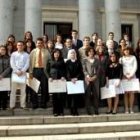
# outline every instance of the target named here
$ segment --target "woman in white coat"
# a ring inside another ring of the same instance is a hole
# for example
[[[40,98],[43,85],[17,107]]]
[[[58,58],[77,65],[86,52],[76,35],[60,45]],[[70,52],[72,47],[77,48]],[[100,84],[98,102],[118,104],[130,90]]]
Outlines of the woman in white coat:
[[[135,75],[137,68],[137,61],[135,56],[133,55],[131,55],[131,48],[129,47],[127,47],[123,49],[123,55],[120,59],[120,63],[122,64],[123,68],[123,79],[132,80],[134,77],[135,79]],[[134,96],[134,92],[131,91],[130,93],[130,91],[128,92],[129,91],[125,92],[124,96],[125,112],[126,113],[135,113],[133,112]]]

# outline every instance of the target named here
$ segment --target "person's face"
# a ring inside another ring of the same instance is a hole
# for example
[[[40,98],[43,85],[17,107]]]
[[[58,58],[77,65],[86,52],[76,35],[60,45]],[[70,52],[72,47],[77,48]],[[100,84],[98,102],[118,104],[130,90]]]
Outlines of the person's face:
[[[92,40],[97,40],[98,38],[97,34],[95,34],[92,36]]]
[[[6,48],[4,47],[0,47],[0,53],[1,55],[5,55],[6,53]]]
[[[125,46],[126,44],[125,40],[121,40],[120,43],[121,46]]]
[[[31,39],[31,34],[30,33],[26,33],[26,39]]]
[[[21,52],[24,50],[24,44],[20,42],[18,42],[17,45],[17,49],[20,53]]]
[[[94,51],[91,49],[88,53],[88,55],[90,58],[94,57]]]
[[[57,60],[58,60],[59,56],[60,58],[60,54],[57,50],[54,54],[54,59]]]
[[[74,51],[73,50],[70,54],[70,58],[73,59],[77,58],[76,57],[76,55]]]
[[[26,43],[27,47],[31,47],[32,45],[30,41],[29,41]]]
[[[43,45],[43,41],[39,40],[36,42],[36,47],[41,49],[41,48],[45,47]]]
[[[98,51],[100,54],[103,53],[103,49],[104,51],[103,47],[100,46],[98,50]]]
[[[44,35],[43,37],[43,41],[46,42],[48,41],[48,37]]]
[[[62,38],[61,36],[57,36],[57,40],[56,38],[57,42],[60,42],[61,44]]]
[[[7,48],[9,52],[10,51],[14,48],[13,47],[12,44],[8,44]]]
[[[53,48],[53,42],[48,42],[48,47],[49,49]]]
[[[124,55],[127,56],[129,56],[130,55],[130,51],[127,49],[124,50]]]
[[[16,40],[12,37],[10,37],[9,36],[8,41],[14,43],[15,41]]]
[[[97,41],[97,45],[102,45],[103,43],[102,39],[98,39]]]
[[[83,40],[83,45],[85,46],[89,46],[90,40],[86,38],[86,39]]]
[[[68,48],[72,46],[72,42],[71,39],[67,39],[65,43],[66,47],[68,47]]]
[[[111,62],[116,62],[116,57],[113,53],[110,57]]]
[[[77,39],[77,35],[78,36],[76,32],[72,32],[72,37],[73,39]]]
[[[124,38],[127,42],[129,40],[129,36],[128,35],[124,35]]]
[[[114,46],[114,42],[111,40],[109,40],[107,44],[108,49],[109,48],[113,48]]]
[[[109,40],[113,40],[114,39],[114,35],[113,34],[109,34],[108,38]]]

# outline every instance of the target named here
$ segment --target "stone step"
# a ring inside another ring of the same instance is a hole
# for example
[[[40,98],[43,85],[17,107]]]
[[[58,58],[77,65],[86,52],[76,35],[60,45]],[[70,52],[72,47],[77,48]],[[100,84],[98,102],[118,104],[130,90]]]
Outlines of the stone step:
[[[113,122],[130,121],[140,121],[140,113],[137,113],[133,114],[123,114],[109,115],[105,114],[99,115],[89,115],[71,116],[60,116],[56,117],[52,116],[16,116],[4,117],[0,117],[0,125],[30,125],[52,124],[62,124],[79,123],[89,123],[106,122]]]
[[[140,129],[140,121],[125,121],[121,122],[106,122],[88,123],[81,123],[63,124],[53,124],[35,125],[21,125],[1,126],[0,129],[0,136],[6,136],[4,137],[11,136],[34,136],[41,135],[39,136],[46,135],[57,135],[74,134],[78,134],[95,133],[105,133],[122,132],[135,131],[139,131]]]
[[[30,136],[14,137],[0,137],[0,140],[20,140],[18,139],[23,140],[140,140],[140,131],[132,131],[128,132],[121,132],[105,133],[99,133],[101,134],[97,133],[91,134],[92,133],[84,134],[80,134],[58,135],[51,135],[47,136],[49,135],[39,136]]]
[[[17,108],[13,110],[0,110],[0,116],[22,116],[27,115],[25,116],[29,115],[27,116],[34,115],[52,115],[52,107],[48,107],[50,108],[44,109],[41,108],[35,109],[34,110],[30,108],[26,110],[25,110],[18,108]],[[102,115],[103,114],[107,111],[107,107],[100,107],[99,109],[99,113]],[[79,110],[79,114],[81,115],[85,115],[87,114],[85,108],[80,108]],[[118,110],[118,113],[124,113],[124,107],[122,106],[120,106]],[[65,109],[64,112],[65,115],[70,115],[70,113],[69,109]],[[138,113],[138,108],[136,105],[134,108],[134,112]]]

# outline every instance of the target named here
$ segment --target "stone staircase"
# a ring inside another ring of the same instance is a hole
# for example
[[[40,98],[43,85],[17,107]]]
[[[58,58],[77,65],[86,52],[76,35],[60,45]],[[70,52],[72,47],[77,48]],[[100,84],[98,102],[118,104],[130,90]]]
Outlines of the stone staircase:
[[[6,117],[1,116],[0,119],[0,140],[140,140],[140,115],[139,113],[129,114],[120,113],[115,115],[109,115],[103,114],[96,116],[98,115],[92,115],[92,116],[81,114],[83,115],[77,116],[72,116],[68,115],[64,116],[54,117],[51,115],[45,115],[38,114],[30,115],[26,115],[25,111],[21,111],[25,113],[14,116],[8,116],[8,113]],[[45,109],[44,111],[41,112],[45,112]]]

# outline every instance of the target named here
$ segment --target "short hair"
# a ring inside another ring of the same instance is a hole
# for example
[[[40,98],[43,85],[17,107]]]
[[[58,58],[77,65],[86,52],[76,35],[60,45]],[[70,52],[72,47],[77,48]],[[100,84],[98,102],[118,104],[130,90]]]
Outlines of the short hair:
[[[87,39],[90,41],[90,37],[88,36],[86,36],[83,38],[83,42],[86,38]]]
[[[96,52],[94,48],[92,47],[88,47],[85,52],[85,55],[88,56],[88,54],[92,49],[95,55],[96,53]]]
[[[78,33],[78,31],[74,29],[75,30],[70,31],[72,32],[74,32]]]
[[[42,37],[38,37],[36,40],[36,43],[38,41],[42,41],[43,43],[43,38]]]
[[[98,33],[96,32],[95,31],[92,35],[93,38],[94,35],[98,36]]]
[[[18,40],[16,44],[21,43],[24,45],[25,45],[24,41],[19,40],[19,42]]]
[[[108,35],[112,34],[113,36],[114,34],[114,32],[109,32]]]

